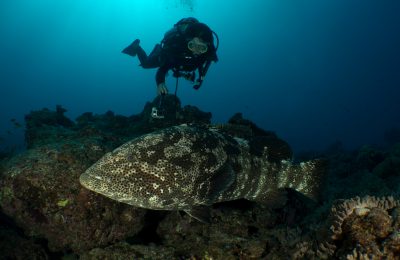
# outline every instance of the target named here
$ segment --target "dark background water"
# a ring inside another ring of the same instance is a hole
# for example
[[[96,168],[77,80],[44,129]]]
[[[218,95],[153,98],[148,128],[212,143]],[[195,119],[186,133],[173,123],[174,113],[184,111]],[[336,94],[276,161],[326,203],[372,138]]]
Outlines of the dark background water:
[[[10,120],[22,123],[24,114],[46,107],[53,109],[59,104],[66,108],[68,117],[73,118],[84,112],[104,113],[109,109],[119,114],[128,115],[139,113],[145,103],[155,97],[155,70],[145,70],[138,66],[138,60],[122,54],[121,50],[133,40],[139,38],[144,49],[150,52],[153,47],[174,24],[183,17],[193,16],[206,23],[220,36],[220,46],[218,52],[220,61],[212,66],[201,89],[195,92],[187,82],[181,81],[178,95],[184,105],[189,104],[213,113],[213,122],[224,122],[237,111],[263,128],[274,131],[297,150],[323,149],[339,139],[347,148],[354,148],[364,144],[384,144],[384,132],[393,127],[400,128],[400,61],[400,1],[352,0],[316,0],[302,1],[280,0],[199,0],[195,1],[165,0],[57,0],[1,0],[0,8],[0,146],[23,146],[23,130]],[[170,75],[167,81],[170,91],[174,91],[175,80]]]

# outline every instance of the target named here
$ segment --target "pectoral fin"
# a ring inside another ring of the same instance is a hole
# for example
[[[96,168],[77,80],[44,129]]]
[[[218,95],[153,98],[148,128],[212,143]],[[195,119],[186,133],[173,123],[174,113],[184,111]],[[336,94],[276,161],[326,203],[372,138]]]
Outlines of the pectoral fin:
[[[211,217],[210,208],[207,206],[197,206],[186,210],[184,210],[187,214],[203,223],[210,224],[211,222]]]
[[[210,181],[210,190],[208,195],[209,203],[211,204],[215,202],[215,201],[221,193],[227,190],[232,185],[236,178],[236,175],[232,168],[232,167],[229,162],[226,162],[213,176]]]

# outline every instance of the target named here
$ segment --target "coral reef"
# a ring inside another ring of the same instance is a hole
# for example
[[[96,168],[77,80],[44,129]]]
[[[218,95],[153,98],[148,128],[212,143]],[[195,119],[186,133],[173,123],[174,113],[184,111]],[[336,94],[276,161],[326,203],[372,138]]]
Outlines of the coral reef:
[[[174,248],[156,246],[152,245],[148,246],[138,245],[131,245],[125,242],[121,242],[105,248],[96,248],[89,251],[81,255],[80,259],[84,260],[99,259],[152,259],[157,260],[172,259],[176,258],[174,254]]]
[[[50,144],[31,149],[10,160],[7,165],[0,183],[0,204],[4,213],[14,218],[17,225],[24,229],[27,235],[47,238],[49,242],[49,247],[51,251],[70,250],[78,252],[88,249],[100,244],[104,245],[122,239],[127,236],[136,234],[142,228],[144,211],[123,205],[114,203],[86,190],[80,186],[78,179],[80,174],[92,163],[102,155],[104,147],[98,143],[87,140],[81,143],[65,142],[59,145]]]
[[[48,136],[54,137],[48,133],[63,128],[67,129],[73,126],[75,124],[63,114],[67,111],[59,105],[56,106],[56,111],[52,111],[46,108],[38,111],[31,111],[31,113],[25,116],[26,129],[25,134],[26,143],[28,148],[33,147],[33,141],[39,141],[42,143],[49,143]],[[64,134],[61,134],[58,140],[62,140]]]
[[[82,188],[78,181],[80,174],[107,152],[111,151],[128,140],[151,131],[183,123],[210,124],[211,115],[192,106],[181,107],[179,99],[172,95],[167,95],[162,100],[158,97],[145,105],[141,113],[130,116],[115,115],[112,110],[100,115],[86,112],[73,121],[64,116],[65,109],[58,105],[55,111],[44,109],[32,112],[26,116],[26,132],[27,150],[17,155],[4,157],[0,162],[0,258],[11,259],[48,259],[66,257],[88,259],[320,259],[400,259],[400,144],[391,144],[391,148],[381,149],[371,146],[364,146],[355,151],[345,151],[339,142],[323,153],[303,154],[301,160],[324,156],[329,162],[321,202],[312,202],[294,192],[288,192],[287,204],[278,208],[270,208],[266,205],[240,200],[216,204],[211,209],[211,224],[203,224],[180,212],[153,211],[136,208],[116,202]],[[237,112],[226,124],[213,126],[226,133],[249,140],[257,153],[263,148],[256,145],[260,142],[274,144],[267,156],[280,160],[292,157],[292,152],[288,144],[272,132],[263,130]],[[151,117],[152,107],[159,107],[162,102],[161,112],[166,117],[162,120]]]
[[[15,231],[9,228],[1,227],[0,225],[0,250],[1,254],[0,258],[3,259],[50,259],[47,253],[41,245],[21,236]],[[14,250],[17,248],[19,250]]]
[[[399,202],[392,197],[384,198],[379,198],[367,196],[362,198],[358,197],[348,200],[338,201],[337,205],[333,206],[331,211],[332,225],[330,229],[332,232],[332,238],[336,239],[340,238],[343,234],[342,228],[346,219],[348,219],[351,215],[356,216],[360,216],[375,215],[377,214],[372,214],[378,210],[383,211],[387,211],[392,209],[398,206]]]
[[[400,201],[396,200],[392,197],[378,197],[366,196],[362,198],[356,197],[345,200],[337,200],[331,208],[329,214],[324,221],[320,221],[317,225],[304,222],[310,226],[294,236],[298,242],[294,246],[287,243],[282,243],[287,247],[286,252],[286,257],[292,259],[397,259],[400,255],[399,223]]]
[[[348,259],[369,259],[374,258],[379,259],[385,257],[392,260],[396,256],[400,256],[400,239],[399,237],[400,219],[398,215],[400,211],[400,201],[396,200],[392,197],[383,197],[379,198],[370,196],[366,196],[362,198],[356,197],[351,199],[338,201],[332,208],[328,222],[330,225],[329,230],[331,242],[329,241],[331,250],[334,249],[333,256],[341,256],[345,255]]]

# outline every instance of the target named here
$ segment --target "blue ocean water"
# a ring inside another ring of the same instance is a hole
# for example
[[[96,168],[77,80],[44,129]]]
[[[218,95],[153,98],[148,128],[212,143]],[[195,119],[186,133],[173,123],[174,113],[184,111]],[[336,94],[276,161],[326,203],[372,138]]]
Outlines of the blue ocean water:
[[[384,133],[390,129],[400,127],[400,29],[400,1],[350,0],[316,0],[302,1],[280,0],[185,0],[57,0],[1,0],[0,8],[0,147],[12,146],[23,147],[23,117],[30,111],[45,108],[54,109],[58,103],[69,111],[65,114],[73,119],[84,112],[105,113],[108,109],[124,116],[140,113],[145,103],[156,96],[155,69],[145,70],[138,66],[139,61],[120,52],[137,37],[146,51],[150,52],[155,44],[160,42],[164,34],[181,18],[192,16],[207,24],[219,35],[220,45],[218,50],[219,62],[212,65],[202,87],[196,92],[188,82],[180,81],[178,95],[184,105],[189,104],[213,113],[213,122],[226,122],[234,113],[239,112],[262,128],[274,131],[297,151],[325,148],[335,141],[341,141],[346,148],[355,148],[364,144],[384,144]],[[170,75],[166,81],[170,91],[174,91],[174,78]]]

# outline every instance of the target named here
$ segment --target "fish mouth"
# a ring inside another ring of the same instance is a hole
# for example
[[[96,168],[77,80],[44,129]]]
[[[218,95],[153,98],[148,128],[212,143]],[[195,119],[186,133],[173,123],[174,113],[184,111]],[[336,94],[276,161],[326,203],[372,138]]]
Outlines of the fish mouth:
[[[80,184],[84,187],[90,190],[92,190],[90,183],[92,182],[93,177],[92,177],[88,174],[84,173],[80,175],[79,180]]]
[[[96,192],[100,192],[99,189],[101,187],[101,183],[104,181],[103,178],[97,175],[95,175],[87,173],[84,173],[80,175],[79,180],[80,184],[84,187],[88,189]]]
[[[85,188],[89,190],[102,195],[118,201],[121,200],[121,196],[120,196],[119,192],[116,191],[109,185],[104,184],[107,183],[107,179],[103,177],[89,173],[85,173],[81,174],[80,178],[79,179],[81,185]]]

